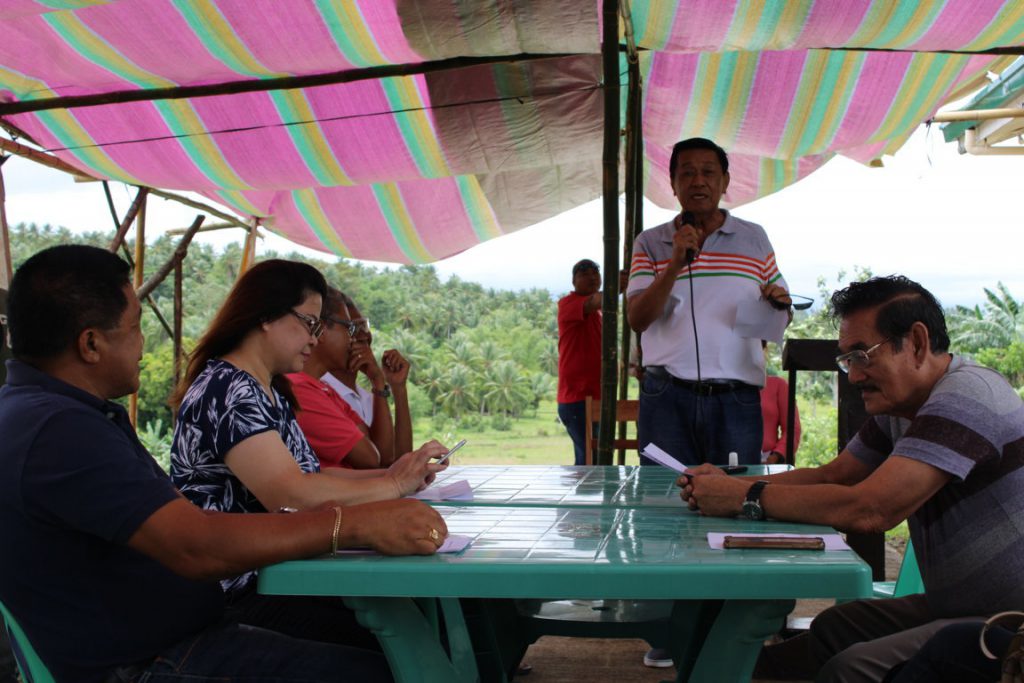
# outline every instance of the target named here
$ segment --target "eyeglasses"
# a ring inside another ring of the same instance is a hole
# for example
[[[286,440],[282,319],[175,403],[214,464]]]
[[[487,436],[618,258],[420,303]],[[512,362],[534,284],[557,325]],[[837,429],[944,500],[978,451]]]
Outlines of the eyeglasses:
[[[368,319],[364,318],[360,318],[353,320],[349,320],[338,318],[331,316],[325,316],[325,320],[335,324],[341,325],[346,327],[350,336],[355,337],[360,331],[366,334],[370,334],[370,323]]]
[[[851,367],[862,370],[866,368],[870,365],[871,359],[870,355],[883,345],[895,339],[890,337],[865,350],[855,350],[837,356],[835,360],[840,370],[845,373],[849,373]]]
[[[814,299],[805,296],[787,293],[790,303],[785,303],[773,298],[768,298],[768,303],[773,307],[779,310],[785,310],[791,307],[796,310],[806,310],[812,306]]]
[[[324,322],[318,318],[289,309],[289,313],[290,313],[301,321],[306,327],[309,334],[314,338],[319,339],[323,333],[324,329]]]

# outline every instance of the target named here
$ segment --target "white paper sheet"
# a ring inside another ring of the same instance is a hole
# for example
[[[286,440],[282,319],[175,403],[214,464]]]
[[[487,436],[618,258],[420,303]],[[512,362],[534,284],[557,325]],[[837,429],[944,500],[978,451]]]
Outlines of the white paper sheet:
[[[738,305],[734,330],[740,337],[754,339],[763,339],[778,344],[782,343],[785,330],[789,320],[788,311],[775,309],[766,301],[762,299],[743,301]]]
[[[677,472],[681,473],[687,468],[682,463],[652,443],[648,443],[641,451],[642,454],[661,465],[669,468]]]
[[[708,532],[707,536],[710,549],[724,549],[724,539],[726,535],[738,536],[774,537],[783,538],[822,538],[825,543],[825,550],[852,550],[846,543],[841,535],[837,533],[825,534],[800,534],[731,532],[727,533],[713,532]]]
[[[468,547],[471,543],[472,537],[463,535],[451,534],[445,540],[437,551],[439,553],[455,553],[460,552]],[[340,556],[343,555],[378,555],[377,551],[369,548],[348,548],[344,549],[339,549],[336,554]]]
[[[430,487],[411,496],[417,499],[427,501],[472,501],[474,497],[473,492],[467,480],[460,480],[441,486],[436,486]]]

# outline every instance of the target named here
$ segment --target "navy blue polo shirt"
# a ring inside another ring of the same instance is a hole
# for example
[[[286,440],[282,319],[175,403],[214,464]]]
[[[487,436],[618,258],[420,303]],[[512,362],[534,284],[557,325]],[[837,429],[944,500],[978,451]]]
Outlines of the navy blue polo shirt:
[[[58,681],[98,681],[113,667],[146,660],[220,619],[223,596],[216,582],[198,582],[179,577],[154,560],[128,547],[125,543],[154,512],[180,496],[167,476],[139,442],[123,408],[94,396],[23,363],[9,359],[7,383],[0,391],[0,500],[0,599],[17,619],[38,654]]]

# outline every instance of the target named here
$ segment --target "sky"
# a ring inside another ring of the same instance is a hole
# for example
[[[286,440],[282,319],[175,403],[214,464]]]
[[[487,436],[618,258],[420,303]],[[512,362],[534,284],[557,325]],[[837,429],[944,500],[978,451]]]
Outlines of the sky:
[[[984,300],[984,288],[994,289],[1002,281],[1017,300],[1024,299],[1024,157],[959,155],[955,143],[944,143],[939,129],[921,127],[895,156],[884,158],[884,168],[870,168],[839,156],[803,180],[776,193],[735,209],[736,215],[763,225],[772,241],[780,268],[794,293],[817,297],[819,276],[833,288],[850,280],[855,267],[868,268],[876,275],[900,273],[918,281],[935,294],[945,306],[978,304]],[[583,257],[604,263],[600,199],[543,222],[480,245],[435,264],[442,280],[452,276],[498,289],[546,288],[557,296],[571,289],[571,265]],[[75,232],[112,229],[112,221],[99,183],[76,183],[66,175],[14,156],[3,165],[8,223],[31,222],[65,226]],[[153,196],[148,203],[147,240],[152,240],[167,229],[188,227],[196,210]],[[299,247],[271,234],[257,250],[296,251],[326,259],[335,257]],[[220,246],[244,238],[241,229],[202,234],[196,240]],[[671,218],[675,212],[646,203],[644,225],[651,228]],[[111,188],[122,216],[136,190],[114,183]],[[838,276],[842,270],[849,276],[840,284]],[[365,262],[380,268],[394,265]]]

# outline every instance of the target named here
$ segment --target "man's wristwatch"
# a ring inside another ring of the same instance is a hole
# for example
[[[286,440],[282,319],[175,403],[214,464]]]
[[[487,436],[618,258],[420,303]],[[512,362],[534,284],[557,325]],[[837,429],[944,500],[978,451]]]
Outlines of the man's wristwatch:
[[[372,389],[372,394],[388,399],[392,396],[391,388],[387,383],[380,389]]]
[[[760,502],[761,495],[764,488],[769,482],[765,480],[758,480],[749,488],[742,506],[742,512],[745,517],[751,520],[765,520],[766,514]]]

